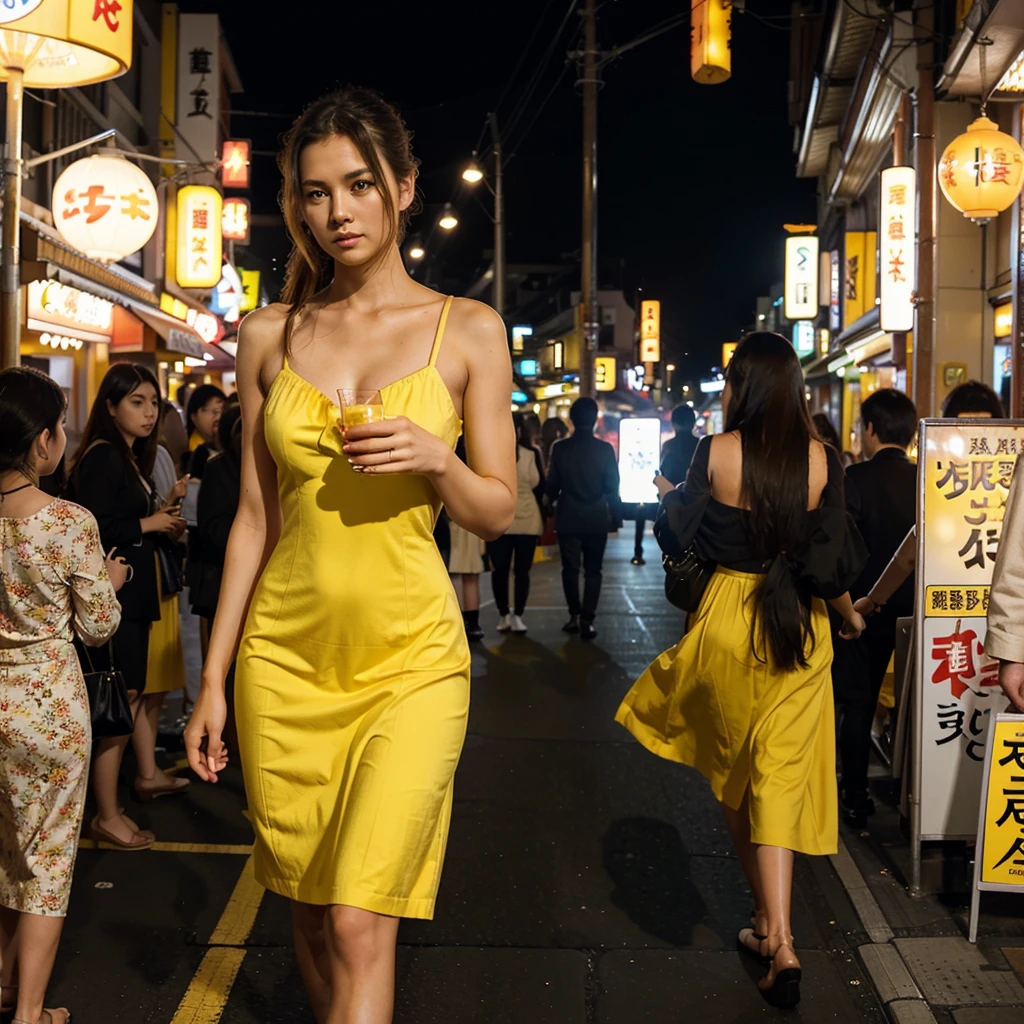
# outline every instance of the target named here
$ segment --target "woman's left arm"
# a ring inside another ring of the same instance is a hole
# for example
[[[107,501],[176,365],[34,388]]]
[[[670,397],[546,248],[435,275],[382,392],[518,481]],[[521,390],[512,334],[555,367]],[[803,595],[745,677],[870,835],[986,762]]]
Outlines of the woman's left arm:
[[[431,480],[452,521],[485,540],[498,539],[510,525],[514,516],[517,495],[515,438],[510,409],[512,382],[511,365],[504,325],[492,310],[482,304],[458,300],[463,307],[456,330],[467,341],[461,347],[467,370],[463,410],[468,465],[460,461],[445,441],[404,417],[345,429],[344,451],[355,471],[379,475],[415,472]]]

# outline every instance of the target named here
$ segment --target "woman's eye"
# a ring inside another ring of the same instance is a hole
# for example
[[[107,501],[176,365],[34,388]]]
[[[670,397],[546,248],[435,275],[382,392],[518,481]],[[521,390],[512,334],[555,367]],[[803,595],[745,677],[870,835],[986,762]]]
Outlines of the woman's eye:
[[[373,187],[374,183],[369,180],[361,180],[354,183],[353,189],[357,191],[365,191]]]
[[[315,199],[326,196],[326,193],[322,190],[318,189],[314,189],[307,193],[307,198],[311,199]]]

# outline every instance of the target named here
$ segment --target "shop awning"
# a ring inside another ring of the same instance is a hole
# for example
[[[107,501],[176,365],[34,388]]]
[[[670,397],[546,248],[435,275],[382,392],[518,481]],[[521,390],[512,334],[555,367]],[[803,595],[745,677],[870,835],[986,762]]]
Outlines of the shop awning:
[[[153,330],[164,342],[167,350],[203,360],[208,348],[212,350],[214,346],[208,346],[197,332],[183,321],[164,313],[158,309],[141,309],[133,306],[132,311],[134,315]]]

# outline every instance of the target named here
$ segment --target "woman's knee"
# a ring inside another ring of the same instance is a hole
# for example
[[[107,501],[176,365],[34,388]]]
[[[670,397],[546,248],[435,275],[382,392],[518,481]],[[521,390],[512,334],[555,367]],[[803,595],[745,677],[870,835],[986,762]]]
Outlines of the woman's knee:
[[[335,905],[327,908],[323,921],[324,929],[331,947],[340,958],[355,967],[375,963],[382,957],[391,953],[395,944],[396,934],[394,919],[355,907]]]

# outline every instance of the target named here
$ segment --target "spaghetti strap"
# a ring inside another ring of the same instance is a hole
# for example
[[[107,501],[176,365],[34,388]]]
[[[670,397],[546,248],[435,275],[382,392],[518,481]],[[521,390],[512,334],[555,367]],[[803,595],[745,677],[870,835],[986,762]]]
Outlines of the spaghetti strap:
[[[453,300],[453,296],[448,296],[445,301],[443,307],[438,324],[428,364],[428,366],[435,366],[443,338],[445,328],[451,305]]]

